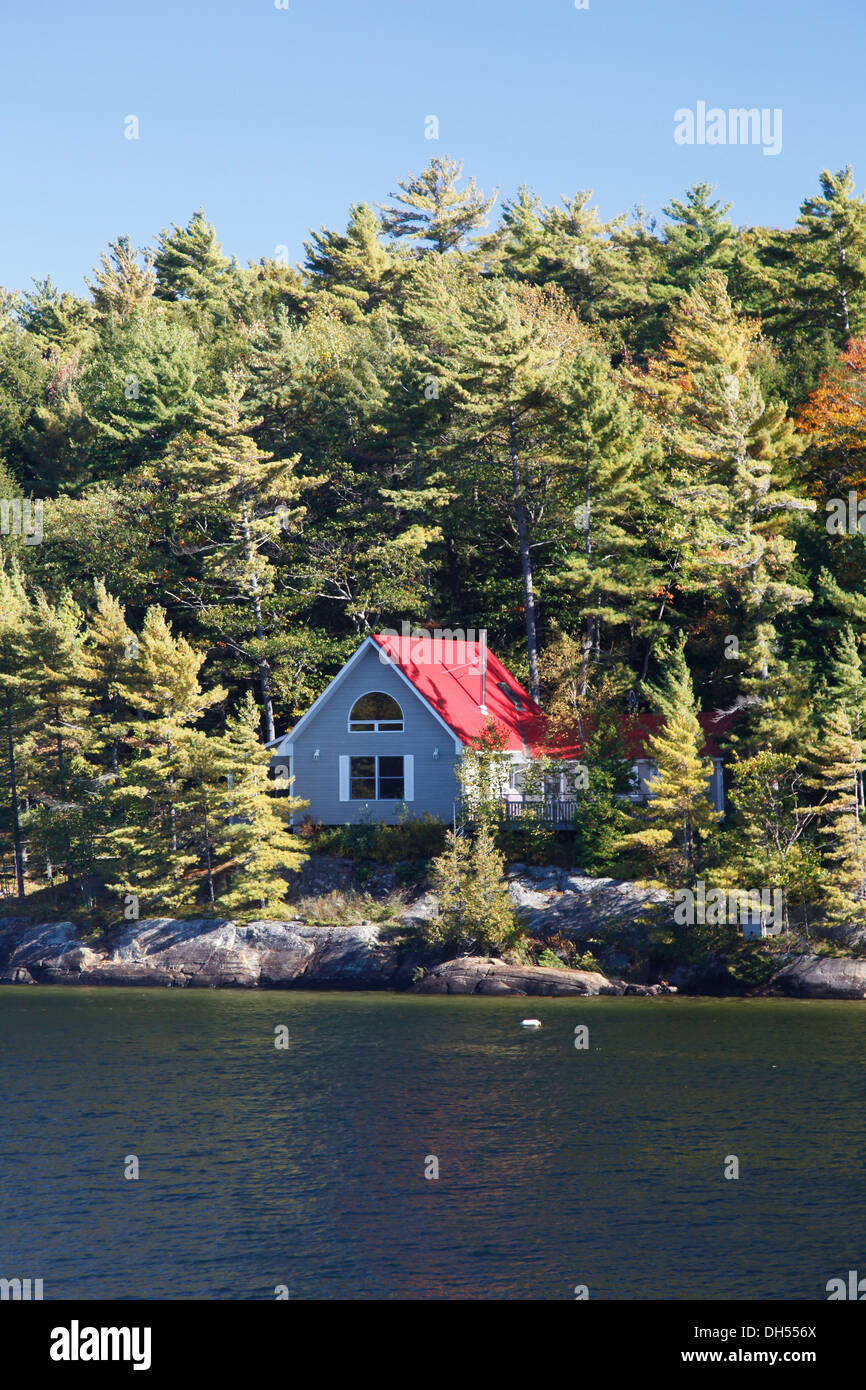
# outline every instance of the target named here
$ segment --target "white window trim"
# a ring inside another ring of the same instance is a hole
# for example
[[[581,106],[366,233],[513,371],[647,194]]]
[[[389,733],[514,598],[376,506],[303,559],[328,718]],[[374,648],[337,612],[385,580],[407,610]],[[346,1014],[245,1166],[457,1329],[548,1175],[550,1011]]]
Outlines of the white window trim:
[[[414,800],[414,755],[378,753],[357,753],[350,755],[340,755],[340,801],[352,801],[358,804],[365,802],[408,802]],[[383,797],[379,795],[380,785],[379,763],[382,757],[400,757],[403,764],[403,779],[404,785],[402,797]],[[351,759],[361,757],[373,758],[374,764],[375,796],[354,798],[351,794]]]
[[[349,733],[405,733],[405,715],[402,707],[393,695],[378,688],[364,692],[354,701],[347,717],[347,728]],[[352,719],[352,712],[360,701],[370,694],[384,695],[393,700],[400,712],[399,728],[392,727],[399,722],[395,720]],[[386,728],[380,728],[380,724],[393,726]],[[363,724],[363,728],[356,727]]]

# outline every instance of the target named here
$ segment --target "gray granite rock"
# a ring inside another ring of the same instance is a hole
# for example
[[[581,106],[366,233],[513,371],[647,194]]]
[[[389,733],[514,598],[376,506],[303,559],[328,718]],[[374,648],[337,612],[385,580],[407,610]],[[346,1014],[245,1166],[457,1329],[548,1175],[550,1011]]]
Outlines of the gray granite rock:
[[[23,919],[6,918],[0,920],[0,982],[17,983],[29,977],[35,981],[65,955],[83,947],[77,939],[77,930],[73,923],[64,921],[39,924],[31,924]]]
[[[790,995],[809,998],[829,998],[866,999],[866,959],[860,958],[803,955],[790,961],[770,980],[770,987]]]
[[[129,923],[108,947],[96,950],[77,939],[72,923],[31,926],[20,922],[0,929],[0,982],[12,983],[35,982],[206,988],[302,985],[371,988],[387,987],[397,974],[398,949],[381,941],[379,927],[370,923],[354,927],[311,927],[299,921],[239,923],[209,919],[155,919]]]
[[[520,866],[521,874],[509,874],[509,891],[516,906],[520,909],[527,928],[534,935],[560,933],[578,940],[586,936],[598,937],[609,931],[636,937],[636,944],[642,936],[639,925],[640,919],[650,913],[663,914],[673,906],[673,896],[663,890],[642,888],[632,883],[607,877],[594,878],[582,875],[572,869],[537,869]]]
[[[610,992],[609,981],[600,973],[508,964],[504,961],[485,957],[462,956],[430,969],[412,988],[414,992],[424,994],[455,994],[559,996],[570,995],[586,996]]]

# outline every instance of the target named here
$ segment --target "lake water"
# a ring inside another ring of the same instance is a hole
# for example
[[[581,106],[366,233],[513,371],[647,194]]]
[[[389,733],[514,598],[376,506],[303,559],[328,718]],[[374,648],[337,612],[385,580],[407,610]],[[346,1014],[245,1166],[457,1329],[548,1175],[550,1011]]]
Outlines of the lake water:
[[[827,1279],[866,1266],[866,1004],[771,1000],[426,998],[370,993],[233,992],[7,987],[0,989],[0,1277],[43,1278],[46,1298],[269,1298],[284,1284],[293,1298],[572,1298],[579,1283],[595,1298],[824,1298]],[[139,1158],[139,1180],[123,1178],[126,1155]],[[723,1178],[728,1155],[739,1158],[739,1180]],[[590,1029],[587,1050],[573,1047],[577,1025]],[[428,1155],[438,1159],[439,1180],[424,1179]],[[274,1047],[279,1025],[289,1027],[289,1048]],[[537,1034],[518,1026],[526,1015],[543,1020]]]

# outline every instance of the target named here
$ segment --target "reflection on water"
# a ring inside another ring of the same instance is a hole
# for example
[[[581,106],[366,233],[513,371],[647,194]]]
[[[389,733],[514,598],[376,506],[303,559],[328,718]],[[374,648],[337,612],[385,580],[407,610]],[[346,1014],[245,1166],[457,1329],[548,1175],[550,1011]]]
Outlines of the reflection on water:
[[[280,1283],[296,1298],[573,1298],[576,1284],[587,1284],[592,1298],[824,1298],[827,1279],[866,1265],[863,1099],[866,1009],[858,1003],[763,1000],[422,998],[375,994],[263,993],[8,987],[0,989],[2,1157],[0,1161],[0,1277],[43,1277],[46,1298],[271,1298]],[[533,1033],[518,1026],[529,1005],[544,1027]],[[575,1025],[589,1025],[588,1050],[573,1047]],[[739,1181],[723,1179],[727,1155],[739,1157]],[[138,1156],[140,1180],[124,1180],[124,1159]],[[423,1178],[427,1155],[438,1158],[439,1181]],[[274,1047],[277,1025],[289,1027],[289,1049]]]

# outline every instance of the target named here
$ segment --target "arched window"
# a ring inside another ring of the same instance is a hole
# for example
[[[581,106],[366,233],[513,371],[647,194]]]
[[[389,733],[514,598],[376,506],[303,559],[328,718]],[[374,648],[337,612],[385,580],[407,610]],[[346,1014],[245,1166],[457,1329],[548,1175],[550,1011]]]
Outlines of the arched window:
[[[372,692],[364,695],[357,700],[350,713],[348,726],[350,732],[403,732],[403,711],[394,698],[382,692]]]

